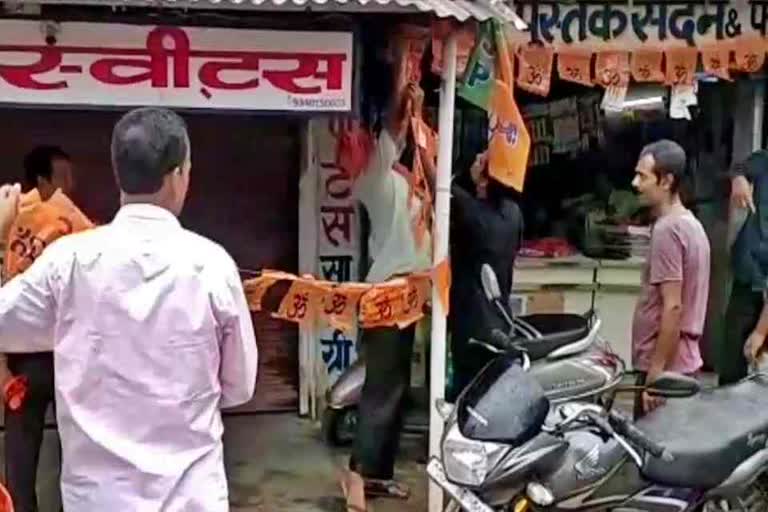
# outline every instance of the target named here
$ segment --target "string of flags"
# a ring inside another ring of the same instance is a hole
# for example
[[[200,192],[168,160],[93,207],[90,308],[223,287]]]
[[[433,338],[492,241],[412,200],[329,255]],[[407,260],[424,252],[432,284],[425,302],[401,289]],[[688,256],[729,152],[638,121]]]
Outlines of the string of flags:
[[[348,334],[357,323],[364,328],[397,326],[400,330],[422,319],[428,304],[433,283],[437,287],[439,300],[447,313],[449,306],[449,293],[451,277],[449,263],[447,259],[428,272],[421,272],[379,283],[358,283],[352,282],[340,283],[315,279],[309,275],[298,276],[290,273],[274,270],[263,270],[259,276],[244,281],[244,288],[249,307],[256,312],[265,310],[265,298],[278,283],[289,283],[288,289],[279,299],[279,307],[270,313],[276,318],[311,327],[317,322],[323,322]]]

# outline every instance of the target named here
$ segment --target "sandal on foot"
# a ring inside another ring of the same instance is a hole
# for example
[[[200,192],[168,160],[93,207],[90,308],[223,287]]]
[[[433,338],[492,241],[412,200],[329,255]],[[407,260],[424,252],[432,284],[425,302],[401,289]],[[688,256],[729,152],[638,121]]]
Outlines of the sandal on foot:
[[[410,490],[406,485],[393,480],[364,479],[365,496],[390,498],[406,500],[410,497]]]

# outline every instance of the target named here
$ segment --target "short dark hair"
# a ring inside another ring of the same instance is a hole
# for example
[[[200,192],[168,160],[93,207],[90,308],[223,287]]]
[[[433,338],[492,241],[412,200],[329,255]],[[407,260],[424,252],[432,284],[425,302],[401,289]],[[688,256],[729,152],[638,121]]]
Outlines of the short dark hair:
[[[34,188],[38,185],[38,179],[41,178],[51,181],[53,172],[53,161],[58,159],[70,161],[70,156],[59,147],[50,145],[42,145],[36,147],[25,156],[23,163],[25,178],[27,185]]]
[[[168,109],[151,107],[133,110],[121,118],[115,126],[112,137],[111,154],[113,169],[120,189],[127,194],[150,194],[158,192],[162,186],[164,177],[175,169],[183,165],[189,154],[189,140],[186,124],[180,116]]]
[[[654,166],[653,171],[659,180],[666,175],[671,175],[673,179],[671,187],[671,192],[678,193],[680,188],[681,183],[685,176],[687,160],[685,150],[677,143],[667,139],[663,139],[648,145],[643,148],[640,154],[640,158],[650,155],[654,160]]]

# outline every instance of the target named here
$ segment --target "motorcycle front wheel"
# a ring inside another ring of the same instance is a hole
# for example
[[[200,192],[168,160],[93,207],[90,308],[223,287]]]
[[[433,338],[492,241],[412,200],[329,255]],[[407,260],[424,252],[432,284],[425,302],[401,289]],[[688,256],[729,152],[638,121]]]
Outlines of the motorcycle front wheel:
[[[701,512],[761,512],[768,511],[768,480],[768,476],[764,475],[759,480],[750,486],[744,494],[736,498],[728,499],[713,500],[705,503],[701,509]]]

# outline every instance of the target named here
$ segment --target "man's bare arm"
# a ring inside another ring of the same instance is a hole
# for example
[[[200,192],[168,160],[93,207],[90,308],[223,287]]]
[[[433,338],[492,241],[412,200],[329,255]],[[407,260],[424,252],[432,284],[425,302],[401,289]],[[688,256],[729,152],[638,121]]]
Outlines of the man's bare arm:
[[[759,354],[763,349],[768,332],[768,302],[764,302],[764,304],[758,321],[752,332],[746,341],[744,349],[744,354],[748,361],[753,362],[757,360]]]
[[[659,284],[662,298],[662,312],[659,332],[648,373],[648,381],[651,382],[667,369],[668,365],[674,360],[678,350],[681,332],[682,302],[682,281],[669,281]]]
[[[743,162],[736,163],[730,171],[731,181],[731,203],[738,208],[747,209],[753,213],[757,210],[754,201],[754,188],[753,183],[756,176],[763,172],[762,159],[758,153],[753,153]]]

